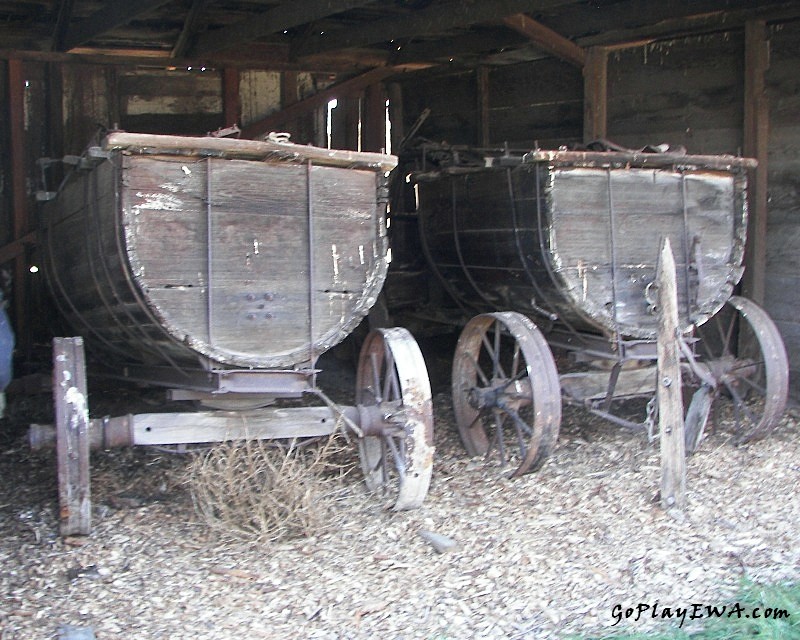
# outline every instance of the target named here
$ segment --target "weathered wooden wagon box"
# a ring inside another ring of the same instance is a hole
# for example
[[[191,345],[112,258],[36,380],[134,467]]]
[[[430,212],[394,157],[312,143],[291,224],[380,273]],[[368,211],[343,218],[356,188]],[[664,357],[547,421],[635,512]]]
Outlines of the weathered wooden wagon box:
[[[745,160],[740,158],[647,153],[536,151],[496,160],[490,167],[445,169],[416,175],[419,191],[419,212],[432,263],[450,290],[464,304],[483,309],[513,309],[549,324],[551,317],[581,330],[648,339],[655,339],[657,318],[653,308],[655,282],[661,243],[668,237],[676,254],[681,324],[703,323],[723,306],[741,277],[747,219]]]
[[[289,367],[309,362],[349,334],[374,303],[386,275],[387,248],[383,214],[386,174],[396,163],[391,155],[326,150],[287,143],[116,133],[109,134],[67,178],[57,197],[43,212],[43,232],[48,278],[65,319],[95,347],[105,350],[115,362],[184,367],[217,366],[264,368]]]

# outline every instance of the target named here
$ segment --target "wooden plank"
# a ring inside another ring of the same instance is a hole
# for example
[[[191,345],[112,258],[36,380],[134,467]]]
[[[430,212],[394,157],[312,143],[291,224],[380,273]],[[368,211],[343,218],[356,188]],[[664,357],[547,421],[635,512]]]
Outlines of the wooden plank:
[[[608,54],[605,49],[598,47],[593,47],[587,50],[583,72],[584,80],[584,142],[588,143],[592,141],[607,138],[608,107],[607,103],[608,79],[607,68]]]
[[[89,450],[89,422],[84,351],[82,337],[69,338],[53,338],[53,389],[56,418],[56,434],[59,498],[60,532],[62,536],[77,535],[88,535],[91,530],[91,512]]]
[[[17,59],[9,59],[8,64],[8,110],[12,205],[12,217],[13,239],[17,240],[23,237],[30,227],[28,203],[26,158],[25,105],[25,91],[26,83],[24,63]],[[26,305],[28,293],[25,284],[27,280],[26,266],[24,253],[18,253],[14,259],[14,292],[13,296],[14,306],[13,315],[18,347],[25,352],[29,348],[31,339],[29,329],[30,325],[26,320]]]
[[[368,4],[374,0],[305,0],[301,3],[291,2],[283,3],[256,16],[252,16],[233,25],[202,34],[191,49],[191,55],[203,56],[216,51],[247,43],[264,36],[316,21],[337,13]]]
[[[196,35],[198,28],[198,18],[205,7],[209,2],[209,0],[192,0],[192,4],[186,17],[181,31],[171,52],[170,57],[175,58],[180,58],[184,57],[191,41]]]
[[[336,428],[338,416],[329,407],[269,408],[249,411],[211,411],[205,412],[137,414],[133,416],[133,445],[159,445],[189,443],[219,442],[232,440],[314,437],[331,435]]]
[[[686,506],[686,468],[682,389],[678,335],[678,308],[675,263],[669,239],[666,239],[660,255],[660,275],[658,281],[658,301],[659,313],[657,350],[658,354],[658,397],[661,467],[661,481],[660,486],[662,507],[682,509]]]
[[[479,3],[472,0],[452,0],[435,3],[431,6],[408,13],[401,20],[395,15],[369,22],[357,28],[343,28],[295,43],[292,47],[293,56],[300,57],[341,49],[368,45],[408,37],[412,38],[431,33],[440,33],[452,29],[484,22],[493,22],[502,17],[531,10],[531,0],[483,0]],[[537,0],[537,10],[569,4],[571,0]]]
[[[769,102],[766,86],[766,74],[769,67],[769,46],[766,24],[763,20],[747,21],[745,27],[744,154],[758,159],[758,166],[752,173],[749,187],[750,215],[747,243],[747,268],[743,285],[744,294],[758,304],[763,306],[766,274],[768,199],[769,112]]]
[[[489,69],[486,65],[477,66],[476,73],[477,95],[478,127],[478,146],[483,147],[489,147],[490,143],[490,103],[489,80]]]
[[[503,18],[503,21],[507,26],[530,39],[536,46],[579,68],[583,68],[586,61],[586,52],[582,48],[563,36],[523,13],[517,13]]]
[[[223,127],[231,127],[241,122],[240,81],[240,74],[238,69],[229,67],[225,67],[222,72],[223,114]]]
[[[94,38],[129,22],[137,17],[150,12],[168,3],[169,0],[140,0],[134,3],[106,2],[104,7],[80,22],[74,27],[69,30],[63,40],[63,46],[61,50],[67,51]]]

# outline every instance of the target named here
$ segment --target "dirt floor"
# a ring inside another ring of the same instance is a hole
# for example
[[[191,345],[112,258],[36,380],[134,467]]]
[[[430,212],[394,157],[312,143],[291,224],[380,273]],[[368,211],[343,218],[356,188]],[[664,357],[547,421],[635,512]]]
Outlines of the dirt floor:
[[[575,632],[596,636],[621,629],[644,630],[660,622],[651,616],[617,622],[614,612],[644,604],[665,608],[721,605],[731,601],[744,578],[772,582],[800,580],[800,440],[797,411],[791,409],[780,426],[768,439],[736,448],[723,424],[708,436],[688,462],[688,507],[682,512],[664,512],[657,498],[660,471],[657,445],[578,410],[566,409],[557,449],[540,472],[509,481],[506,470],[466,456],[458,438],[445,385],[435,385],[436,447],[434,478],[423,509],[398,514],[384,509],[379,498],[367,495],[356,471],[326,488],[336,512],[327,529],[314,536],[267,544],[221,541],[197,519],[183,477],[189,457],[152,449],[125,449],[92,453],[93,531],[89,537],[59,538],[54,454],[30,452],[22,432],[29,422],[52,422],[47,395],[12,398],[0,441],[0,640],[43,640],[90,630],[97,639],[382,638],[435,639],[564,637]],[[125,390],[111,389],[89,395],[93,407],[151,402]],[[439,555],[419,531],[432,531],[456,541],[456,549]],[[685,619],[684,629],[704,622]]]

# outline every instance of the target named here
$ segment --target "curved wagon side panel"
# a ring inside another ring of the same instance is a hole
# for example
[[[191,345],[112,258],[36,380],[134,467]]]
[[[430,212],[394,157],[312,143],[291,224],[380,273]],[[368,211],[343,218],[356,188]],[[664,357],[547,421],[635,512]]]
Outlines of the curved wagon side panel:
[[[741,277],[747,218],[745,160],[688,156],[661,157],[658,163],[617,153],[595,153],[587,160],[582,154],[566,152],[532,152],[523,156],[488,159],[486,168],[453,168],[417,174],[421,228],[431,264],[449,292],[465,307],[477,312],[512,310],[528,314],[546,329],[556,320],[576,330],[650,340],[656,337],[655,286],[661,244],[668,238],[676,251],[681,326],[704,323],[723,306]]]
[[[281,368],[305,364],[346,337],[374,303],[386,276],[385,171],[392,156],[331,151],[283,143],[113,134],[95,159],[71,174],[44,216],[49,280],[64,315],[90,345],[110,353],[114,361],[196,368],[202,363],[245,368]]]

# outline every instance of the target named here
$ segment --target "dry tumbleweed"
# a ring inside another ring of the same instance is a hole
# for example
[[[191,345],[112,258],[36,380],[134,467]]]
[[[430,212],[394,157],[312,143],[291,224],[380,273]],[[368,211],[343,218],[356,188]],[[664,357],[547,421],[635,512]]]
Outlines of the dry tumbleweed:
[[[205,524],[213,531],[223,536],[266,542],[296,537],[316,535],[324,531],[331,521],[333,504],[337,487],[332,485],[346,473],[348,466],[335,461],[342,448],[340,437],[332,437],[303,446],[295,442],[283,445],[268,441],[252,439],[224,442],[196,455],[187,468],[186,479],[196,511]]]

